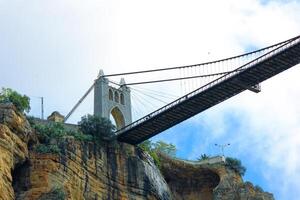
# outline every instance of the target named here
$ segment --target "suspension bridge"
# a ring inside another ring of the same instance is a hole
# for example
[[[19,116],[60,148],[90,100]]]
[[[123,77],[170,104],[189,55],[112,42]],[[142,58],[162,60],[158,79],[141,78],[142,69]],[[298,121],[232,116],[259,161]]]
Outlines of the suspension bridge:
[[[119,141],[132,144],[138,144],[185,120],[214,106],[246,90],[256,92],[260,92],[260,83],[300,63],[300,35],[291,39],[254,51],[244,54],[224,59],[192,65],[139,71],[106,75],[101,75],[102,78],[124,76],[133,76],[142,75],[143,79],[140,81],[134,81],[127,83],[118,83],[111,81],[111,83],[120,87],[129,86],[134,91],[140,91],[133,86],[140,85],[176,82],[180,82],[180,88],[182,88],[186,94],[169,102],[157,109],[145,115],[140,117],[131,123],[121,128],[115,132],[115,138]],[[95,85],[94,83],[72,109],[65,119],[66,121],[76,109],[93,89]],[[161,102],[166,92],[155,93],[160,97],[152,97]],[[159,73],[164,74],[163,78],[155,78],[159,76],[145,76],[147,74],[157,74]],[[155,91],[148,89],[149,94],[144,94],[150,98]],[[190,86],[188,90],[186,86]],[[150,77],[150,79],[145,78]]]

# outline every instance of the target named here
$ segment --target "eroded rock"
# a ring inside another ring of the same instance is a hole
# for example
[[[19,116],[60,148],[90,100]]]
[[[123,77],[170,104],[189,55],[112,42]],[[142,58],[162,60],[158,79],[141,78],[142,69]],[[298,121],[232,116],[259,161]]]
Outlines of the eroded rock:
[[[27,120],[21,115],[17,115],[14,109],[9,105],[5,105],[5,107],[1,107],[4,106],[0,104],[0,150],[0,199],[7,200],[14,199],[15,197],[13,187],[13,182],[12,171],[18,166],[25,162],[28,157],[28,150],[26,141],[28,141],[27,136],[30,132],[30,128],[23,124]],[[22,128],[24,128],[25,132],[22,132]]]
[[[249,182],[244,183],[241,176],[238,173],[226,166],[222,157],[218,158],[213,158],[215,162],[196,162],[173,159],[162,154],[160,155],[162,165],[161,170],[168,184],[175,199],[180,200],[236,200],[275,200],[272,194],[265,192],[255,187]]]

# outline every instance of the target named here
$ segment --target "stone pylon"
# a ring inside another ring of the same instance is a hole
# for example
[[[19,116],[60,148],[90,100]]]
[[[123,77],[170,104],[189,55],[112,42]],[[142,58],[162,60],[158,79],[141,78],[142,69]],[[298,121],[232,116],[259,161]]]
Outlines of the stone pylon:
[[[100,70],[98,77],[95,81],[94,94],[94,115],[110,119],[111,114],[115,121],[117,129],[119,129],[131,123],[132,122],[131,103],[131,93],[130,88],[125,85],[125,81],[122,77],[120,81],[119,87],[113,87],[109,80],[105,78],[103,70]]]

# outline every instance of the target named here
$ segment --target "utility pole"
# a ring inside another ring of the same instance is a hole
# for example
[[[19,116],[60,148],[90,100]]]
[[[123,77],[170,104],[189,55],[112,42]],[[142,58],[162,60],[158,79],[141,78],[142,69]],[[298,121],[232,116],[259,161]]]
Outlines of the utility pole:
[[[45,98],[41,97],[41,118],[44,119],[44,99]]]
[[[39,98],[41,99],[41,119],[44,119],[44,97],[36,97]]]
[[[219,147],[221,150],[223,158],[224,156],[224,148],[230,146],[230,143],[226,143],[228,144],[215,144],[215,146]]]

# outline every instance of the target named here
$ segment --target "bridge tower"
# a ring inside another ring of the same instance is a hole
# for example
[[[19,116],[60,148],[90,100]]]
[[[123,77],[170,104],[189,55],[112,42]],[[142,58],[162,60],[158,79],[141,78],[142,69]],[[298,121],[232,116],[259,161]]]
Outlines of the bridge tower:
[[[123,86],[118,87],[120,88],[113,87],[109,84],[109,80],[102,76],[104,76],[103,70],[100,70],[98,77],[95,82],[94,93],[94,115],[101,117],[104,117],[110,119],[111,114],[118,130],[123,127],[131,123],[132,122],[131,105],[131,101],[130,88],[124,85],[125,81],[122,77],[119,84]]]

